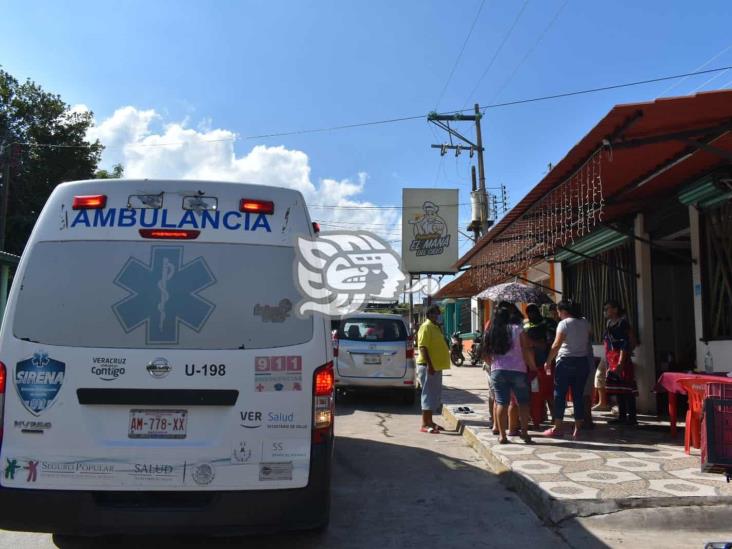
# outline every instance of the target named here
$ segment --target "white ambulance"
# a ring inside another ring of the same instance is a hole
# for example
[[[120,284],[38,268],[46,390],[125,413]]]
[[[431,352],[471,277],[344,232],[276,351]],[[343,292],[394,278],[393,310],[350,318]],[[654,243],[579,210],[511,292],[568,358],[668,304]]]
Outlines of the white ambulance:
[[[0,334],[1,424],[0,528],[88,535],[124,533],[188,533],[221,535],[290,528],[321,528],[328,522],[333,433],[333,371],[329,332],[322,316],[300,317],[294,311],[300,298],[293,275],[296,237],[315,235],[302,195],[294,190],[247,184],[196,181],[98,180],[60,184],[50,197],[32,233],[15,276]]]

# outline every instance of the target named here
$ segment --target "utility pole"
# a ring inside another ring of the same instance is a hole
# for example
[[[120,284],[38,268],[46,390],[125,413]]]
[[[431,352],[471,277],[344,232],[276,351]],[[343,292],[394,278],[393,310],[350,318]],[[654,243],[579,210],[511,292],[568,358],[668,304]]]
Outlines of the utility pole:
[[[488,215],[488,198],[486,193],[482,135],[480,122],[482,115],[479,104],[475,103],[473,115],[466,115],[461,113],[441,115],[436,112],[429,113],[427,119],[448,133],[451,142],[442,144],[431,144],[432,148],[440,149],[440,153],[444,156],[448,150],[454,150],[456,158],[464,150],[468,150],[471,158],[478,153],[478,183],[476,184],[474,166],[472,170],[472,182],[471,203],[473,216],[468,230],[473,231],[477,240],[479,236],[486,233],[493,222]],[[476,139],[474,143],[450,126],[450,122],[464,122],[466,121],[475,123]],[[454,143],[453,138],[461,142]]]
[[[482,115],[477,102],[474,106],[475,114],[476,138],[478,149],[478,157],[479,185],[479,190],[485,191],[485,181],[484,162],[482,140],[482,135],[480,122]]]
[[[473,242],[477,242],[480,237],[482,227],[480,223],[481,217],[481,206],[480,199],[482,195],[478,191],[476,176],[476,170],[475,166],[471,166],[472,191],[471,192],[471,213],[472,211],[471,223],[468,228],[468,230],[472,230],[474,234]],[[473,200],[473,197],[477,197],[479,200]]]

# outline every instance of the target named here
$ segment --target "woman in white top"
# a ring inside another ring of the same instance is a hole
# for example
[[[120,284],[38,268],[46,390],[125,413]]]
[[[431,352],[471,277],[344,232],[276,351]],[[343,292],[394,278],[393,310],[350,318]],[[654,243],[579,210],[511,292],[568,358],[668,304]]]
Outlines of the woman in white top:
[[[574,439],[578,439],[584,415],[584,402],[583,395],[586,379],[589,374],[588,349],[590,338],[590,326],[587,320],[582,318],[571,301],[561,301],[557,307],[561,321],[558,325],[555,339],[545,363],[545,370],[550,373],[552,360],[557,357],[554,379],[554,426],[543,433],[548,436],[563,437],[563,422],[566,405],[566,397],[567,391],[571,386],[574,405],[574,414],[575,426],[573,434]]]

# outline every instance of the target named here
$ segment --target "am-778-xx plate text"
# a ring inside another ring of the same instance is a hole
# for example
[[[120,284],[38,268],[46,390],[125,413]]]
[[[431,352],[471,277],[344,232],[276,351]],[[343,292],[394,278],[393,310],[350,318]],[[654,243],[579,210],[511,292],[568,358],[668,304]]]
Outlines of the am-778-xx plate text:
[[[131,409],[130,414],[129,429],[128,434],[130,438],[161,439],[182,439],[186,437],[187,423],[187,410],[147,409]]]

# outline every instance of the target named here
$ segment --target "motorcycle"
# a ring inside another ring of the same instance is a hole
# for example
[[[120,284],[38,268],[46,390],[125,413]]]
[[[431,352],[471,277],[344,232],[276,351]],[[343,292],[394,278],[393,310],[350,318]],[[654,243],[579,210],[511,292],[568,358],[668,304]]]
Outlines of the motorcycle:
[[[453,365],[459,367],[463,365],[464,359],[463,351],[462,340],[460,336],[460,332],[455,331],[451,336],[450,351],[450,359]]]
[[[482,333],[479,331],[473,341],[473,344],[471,348],[469,353],[471,364],[474,367],[479,365],[482,361],[481,353],[482,355],[481,347]]]

